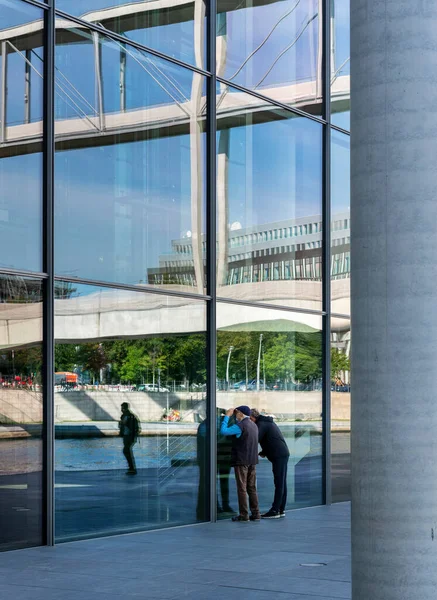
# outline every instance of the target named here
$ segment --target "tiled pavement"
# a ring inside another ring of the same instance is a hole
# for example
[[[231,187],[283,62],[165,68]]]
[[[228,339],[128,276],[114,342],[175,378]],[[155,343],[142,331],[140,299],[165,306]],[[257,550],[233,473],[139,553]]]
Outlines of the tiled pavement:
[[[128,600],[132,599],[261,600],[332,600],[351,598],[350,571],[350,503],[288,512],[286,518],[245,524],[224,522],[62,544],[52,548],[43,547],[0,554],[0,597],[16,600]],[[318,563],[322,566],[303,566]]]

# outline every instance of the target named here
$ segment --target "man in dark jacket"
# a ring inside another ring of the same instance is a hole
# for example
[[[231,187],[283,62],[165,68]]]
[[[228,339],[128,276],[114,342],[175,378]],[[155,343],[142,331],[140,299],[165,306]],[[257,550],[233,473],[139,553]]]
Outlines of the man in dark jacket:
[[[279,428],[274,422],[272,417],[262,415],[255,409],[251,409],[251,420],[258,426],[258,440],[262,450],[259,456],[266,457],[272,464],[272,468],[274,479],[275,493],[271,509],[260,516],[265,519],[285,517],[285,510],[287,498],[287,470],[290,453],[286,442],[282,433]]]
[[[129,403],[123,402],[121,405],[122,414],[119,423],[119,428],[120,436],[123,437],[123,452],[128,464],[128,470],[125,474],[132,475],[136,475],[137,471],[133,451],[133,447],[141,430],[138,417],[130,411]]]
[[[239,508],[239,515],[232,517],[232,521],[240,522],[259,521],[260,515],[256,483],[256,466],[258,462],[258,431],[256,425],[250,420],[250,407],[242,405],[234,409],[229,409],[223,419],[220,430],[220,435],[232,437],[231,464],[234,468],[236,480]],[[229,419],[234,414],[237,422],[229,426]],[[249,518],[248,501],[248,496],[251,513]]]

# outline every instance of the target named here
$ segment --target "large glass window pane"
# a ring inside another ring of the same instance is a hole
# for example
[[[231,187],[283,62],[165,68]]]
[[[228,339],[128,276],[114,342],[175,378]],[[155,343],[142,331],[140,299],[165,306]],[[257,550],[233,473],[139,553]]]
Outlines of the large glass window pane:
[[[219,92],[217,107],[218,148],[217,165],[218,245],[217,275],[218,295],[235,299],[267,302],[308,309],[321,309],[322,245],[322,126],[313,121],[276,108],[250,95],[239,92],[227,94],[225,88]]]
[[[217,7],[217,74],[232,82],[313,114],[321,115],[322,99],[322,53],[321,30],[322,19],[321,10],[322,2],[315,0],[300,1],[287,0],[268,2],[249,2],[231,3],[218,0]]]
[[[347,130],[350,130],[350,4],[349,0],[331,0],[331,122],[335,125]]]
[[[288,492],[287,509],[322,504],[322,336],[321,331],[322,319],[317,315],[235,305],[220,302],[217,306],[217,425],[219,429],[226,409],[244,405],[257,409],[264,416],[270,416],[279,427],[289,448],[288,474],[287,481]],[[221,435],[219,430],[217,447],[218,473],[218,502],[219,516],[229,517],[230,510],[239,511],[231,457],[233,438]],[[257,486],[261,511],[267,511],[272,505],[274,490],[271,461],[266,458],[261,458],[257,467]]]
[[[0,0],[0,190],[0,266],[25,270],[42,271],[42,151],[43,61],[42,10],[18,0]]]
[[[197,300],[57,282],[55,306],[55,346],[56,520],[56,537],[58,541],[192,523],[207,518],[206,503],[208,496],[204,479],[205,473],[206,432],[200,443],[197,435],[199,424],[206,419],[206,366],[205,303]],[[134,416],[121,411],[125,402]]]
[[[348,315],[350,314],[350,200],[350,137],[345,134],[332,130],[331,135],[331,309],[333,313]]]
[[[195,65],[200,68],[205,68],[205,14],[206,6],[203,0],[175,2],[171,0],[166,2],[144,2],[128,0],[56,0],[56,5],[58,9],[79,17],[86,21],[100,25],[131,40],[185,62]]]
[[[130,47],[96,36],[63,21],[63,36],[58,38],[56,57],[57,104],[56,109],[55,219],[56,225],[56,274],[127,283],[142,283],[181,290],[203,293],[206,250],[204,199],[205,145],[204,121],[206,113],[205,82],[202,76]],[[124,62],[123,85],[119,85],[119,61]]]
[[[351,404],[350,359],[351,343],[350,320],[333,317],[331,322],[331,456],[332,498],[334,502],[350,501],[351,496],[350,416]]]
[[[42,281],[26,278],[0,275],[0,532],[0,550],[9,550],[43,544],[43,487],[42,464],[43,447],[42,442],[43,403],[42,382]]]

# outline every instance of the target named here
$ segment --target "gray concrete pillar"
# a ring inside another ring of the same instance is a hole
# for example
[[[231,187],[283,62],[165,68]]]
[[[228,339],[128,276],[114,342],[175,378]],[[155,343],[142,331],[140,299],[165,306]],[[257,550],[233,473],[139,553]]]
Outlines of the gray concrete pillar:
[[[352,334],[352,553],[353,600],[434,600],[437,596],[437,2],[433,0],[351,0],[352,154],[351,186]]]

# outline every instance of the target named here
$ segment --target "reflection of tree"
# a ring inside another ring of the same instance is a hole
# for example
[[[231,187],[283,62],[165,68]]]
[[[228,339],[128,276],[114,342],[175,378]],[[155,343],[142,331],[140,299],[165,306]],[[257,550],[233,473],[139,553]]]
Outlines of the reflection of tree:
[[[55,354],[55,372],[72,371],[77,363],[77,351],[75,345],[65,344],[57,344]]]
[[[163,386],[165,382],[182,381],[187,381],[199,384],[204,383],[206,379],[206,343],[204,334],[193,334],[186,336],[156,337],[146,339],[105,341],[101,343],[88,343],[76,345],[70,344],[57,344],[55,351],[55,367],[57,371],[70,371],[78,367],[83,372],[88,371],[98,380],[102,371],[106,382],[139,384],[144,383],[157,383],[159,379]]]
[[[19,276],[11,275],[2,275],[0,278],[0,303],[18,304],[27,303],[38,303],[42,301],[42,286],[41,281]]]
[[[77,288],[73,286],[72,282],[60,281],[56,280],[54,284],[54,297],[57,299],[69,299],[77,292]]]
[[[279,332],[262,332],[262,339],[265,375],[267,380],[283,380],[309,382],[322,376],[322,348],[320,332]],[[234,347],[232,357],[230,373],[232,379],[245,380],[246,376],[246,359],[248,370],[249,379],[254,379],[256,374],[260,335],[260,331],[248,332],[237,332],[219,331],[217,349],[217,374],[219,379],[224,379],[226,372],[226,362],[230,345]]]
[[[56,344],[55,367],[57,371],[70,371],[76,368],[83,372],[87,371],[92,374],[94,379],[101,379],[101,373],[106,383],[128,383],[132,384],[151,383],[165,385],[170,382],[185,382],[203,384],[206,380],[206,341],[204,333],[190,335],[154,337],[145,339],[104,341],[100,343],[68,344]],[[307,383],[322,377],[322,346],[321,333],[317,331],[305,332],[294,331],[288,332],[262,331],[263,370],[268,381],[283,381]],[[219,331],[217,342],[217,375],[220,380],[225,378],[229,347],[233,347],[230,372],[231,379],[246,381],[246,364],[249,381],[256,377],[260,337],[260,331]]]
[[[341,379],[341,373],[350,371],[350,360],[347,355],[343,353],[336,348],[331,348],[331,379],[337,380]]]
[[[41,383],[42,363],[42,348],[40,344],[39,345],[22,349],[13,350],[9,349],[1,351],[0,356],[0,379],[12,380],[15,376],[19,376],[23,380],[29,378],[35,383]]]
[[[84,370],[90,371],[93,377],[93,380],[100,379],[100,371],[105,368],[107,364],[107,360],[104,348],[103,348],[102,344],[96,343],[86,344],[77,346],[77,358],[78,364],[82,366]]]

